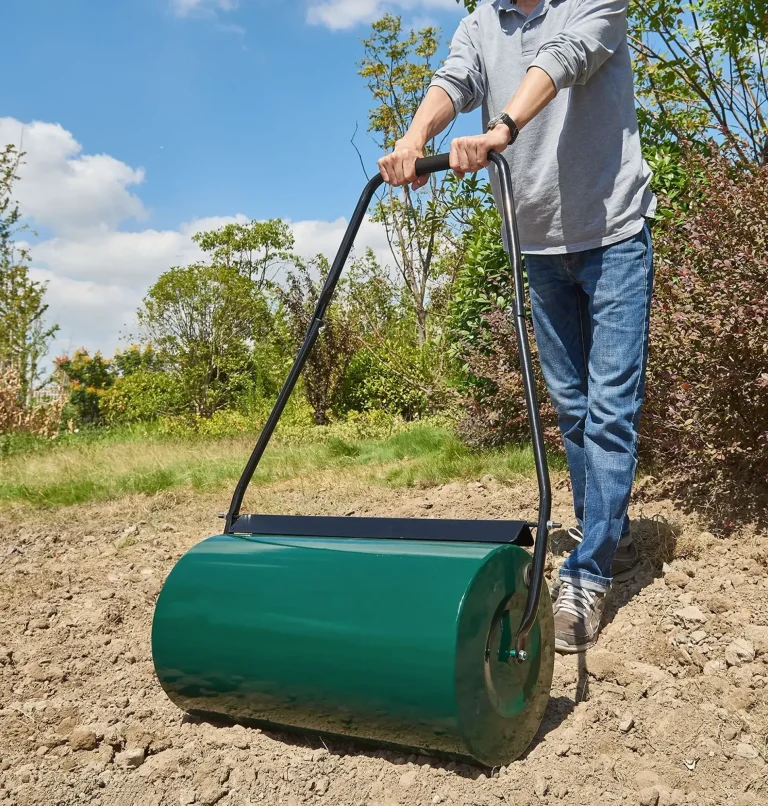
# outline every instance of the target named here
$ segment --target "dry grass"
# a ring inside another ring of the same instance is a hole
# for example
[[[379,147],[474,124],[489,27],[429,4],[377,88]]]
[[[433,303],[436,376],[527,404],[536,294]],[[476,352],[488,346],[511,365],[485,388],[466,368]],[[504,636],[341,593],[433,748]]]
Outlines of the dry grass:
[[[199,491],[230,485],[238,478],[252,446],[252,436],[210,440],[170,439],[156,435],[130,439],[85,440],[38,453],[18,453],[0,461],[0,501],[29,503],[48,506],[80,504],[90,501],[115,499],[133,493],[153,494],[173,488],[189,488]],[[532,475],[534,467],[531,451],[526,447],[479,453],[466,449],[448,429],[421,425],[384,439],[343,440],[336,438],[270,445],[254,480],[255,485],[320,473],[349,471],[370,482],[396,486],[429,485],[462,478],[477,478],[489,473],[500,479]]]

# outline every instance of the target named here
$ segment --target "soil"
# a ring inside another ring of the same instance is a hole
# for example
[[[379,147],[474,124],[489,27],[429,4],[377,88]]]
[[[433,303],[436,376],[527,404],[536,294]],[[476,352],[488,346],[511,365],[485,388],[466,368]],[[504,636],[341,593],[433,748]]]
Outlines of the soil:
[[[551,701],[539,733],[525,755],[507,768],[491,770],[313,738],[218,725],[185,717],[167,699],[154,677],[150,648],[152,608],[165,576],[186,548],[222,527],[214,515],[224,507],[226,494],[199,497],[181,492],[47,512],[22,509],[0,515],[0,806],[40,806],[89,803],[116,806],[310,804],[337,806],[428,806],[441,803],[477,806],[559,804],[683,804],[743,806],[768,803],[768,535],[749,530],[728,538],[717,537],[665,500],[633,505],[634,533],[645,562],[635,581],[612,588],[601,640],[586,656],[557,658]],[[534,517],[536,492],[531,482],[503,486],[492,479],[407,491],[361,485],[350,478],[332,482],[294,482],[259,489],[261,504],[279,512],[444,517]],[[562,479],[555,489],[554,518],[571,524],[568,488]],[[563,530],[553,534],[550,573],[572,546]]]

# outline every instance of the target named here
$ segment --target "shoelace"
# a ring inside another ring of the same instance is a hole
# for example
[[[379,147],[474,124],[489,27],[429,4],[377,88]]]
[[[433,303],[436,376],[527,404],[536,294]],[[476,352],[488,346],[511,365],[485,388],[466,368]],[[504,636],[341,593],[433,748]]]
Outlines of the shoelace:
[[[583,539],[583,534],[580,528],[576,527],[570,527],[567,531],[568,536],[572,539],[578,543],[581,543]]]
[[[564,580],[561,585],[557,600],[555,607],[556,612],[562,610],[582,618],[588,618],[594,609],[597,600],[599,595],[595,591],[575,586]]]

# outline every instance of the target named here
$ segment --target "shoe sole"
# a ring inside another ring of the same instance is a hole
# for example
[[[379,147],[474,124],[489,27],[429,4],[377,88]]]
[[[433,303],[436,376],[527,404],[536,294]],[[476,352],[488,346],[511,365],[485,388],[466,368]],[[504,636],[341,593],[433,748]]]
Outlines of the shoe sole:
[[[578,654],[586,651],[594,647],[597,643],[598,638],[596,638],[589,643],[578,645],[571,645],[560,639],[555,639],[555,651],[561,654]]]
[[[613,582],[621,583],[630,581],[636,577],[642,566],[642,562],[639,557],[634,564],[627,569],[612,576]]]

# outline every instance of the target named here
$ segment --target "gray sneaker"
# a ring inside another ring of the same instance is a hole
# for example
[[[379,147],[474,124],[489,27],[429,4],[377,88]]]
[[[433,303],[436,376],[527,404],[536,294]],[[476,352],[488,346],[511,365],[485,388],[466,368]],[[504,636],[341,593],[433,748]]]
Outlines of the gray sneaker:
[[[621,537],[611,568],[613,581],[619,583],[629,581],[634,578],[640,567],[640,556],[629,532]],[[582,543],[583,533],[578,527],[570,527],[567,532],[569,536],[578,543]],[[558,580],[553,583],[551,590],[551,595],[554,602],[557,598],[560,584]]]
[[[555,650],[567,654],[582,652],[594,646],[597,640],[605,604],[605,594],[576,586],[568,580],[562,580],[554,608]]]

